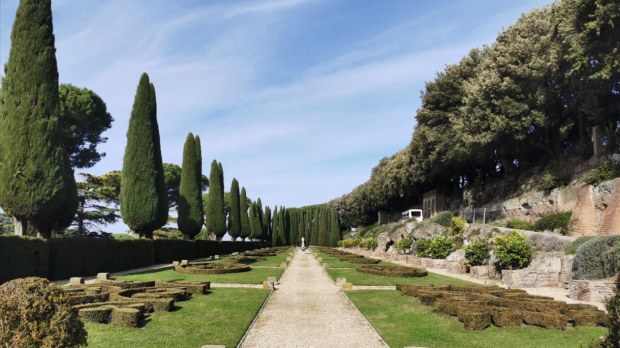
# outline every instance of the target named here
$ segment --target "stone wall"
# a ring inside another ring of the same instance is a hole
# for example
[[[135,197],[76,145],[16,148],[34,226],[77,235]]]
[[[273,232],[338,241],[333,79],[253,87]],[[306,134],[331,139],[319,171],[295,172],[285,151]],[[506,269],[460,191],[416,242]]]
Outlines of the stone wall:
[[[585,280],[574,280],[568,283],[569,294],[568,297],[575,300],[606,303],[605,302],[610,298],[614,296],[617,284],[612,280],[599,280],[595,281]]]

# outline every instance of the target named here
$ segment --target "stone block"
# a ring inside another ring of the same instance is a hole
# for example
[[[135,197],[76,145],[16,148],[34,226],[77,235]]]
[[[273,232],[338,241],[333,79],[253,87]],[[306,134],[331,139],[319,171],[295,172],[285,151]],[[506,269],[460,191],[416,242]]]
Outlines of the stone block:
[[[285,268],[284,269],[288,267],[288,262],[282,262],[279,267],[281,268]]]
[[[268,277],[267,281],[269,282],[276,283],[277,283],[277,281],[276,277]]]
[[[443,259],[422,258],[421,259],[422,265],[427,268],[444,269],[446,269],[446,261],[447,260]]]
[[[573,280],[569,282],[568,287],[569,292],[568,297],[575,300],[606,303],[607,300],[615,295],[616,284],[612,281],[596,280]]]
[[[341,290],[345,291],[346,290],[352,290],[353,285],[351,284],[353,283],[344,283],[342,284],[341,285]]]
[[[187,266],[189,265],[189,261],[187,260],[181,260],[180,265],[181,266]]]
[[[502,283],[510,288],[525,288],[548,287],[556,287],[560,286],[560,278],[558,272],[546,272],[530,269],[524,269],[520,270],[502,270]]]
[[[174,267],[179,266],[180,266],[180,261],[173,261],[172,264],[172,266],[176,266]]]
[[[466,264],[460,261],[447,261],[446,264],[446,269],[449,273],[462,274],[463,274],[467,272],[467,268]]]
[[[214,255],[214,259],[217,260],[221,259],[220,258],[220,255]]]
[[[71,277],[69,280],[69,285],[79,285],[84,284],[84,278],[82,277]]]
[[[474,266],[470,267],[470,274],[473,278],[478,279],[496,279],[498,274],[497,273],[495,266],[491,265],[484,265],[482,266]]]
[[[465,261],[465,250],[463,249],[457,249],[451,253],[446,257],[446,261],[451,262],[460,262],[464,263]]]
[[[97,280],[108,280],[110,279],[110,275],[109,273],[105,273],[101,272],[103,273],[98,273],[96,277]]]
[[[346,279],[347,278],[337,278],[336,280],[336,284],[339,285],[341,285],[347,282]]]
[[[239,255],[239,252],[234,252],[230,255],[232,256],[236,256]]]

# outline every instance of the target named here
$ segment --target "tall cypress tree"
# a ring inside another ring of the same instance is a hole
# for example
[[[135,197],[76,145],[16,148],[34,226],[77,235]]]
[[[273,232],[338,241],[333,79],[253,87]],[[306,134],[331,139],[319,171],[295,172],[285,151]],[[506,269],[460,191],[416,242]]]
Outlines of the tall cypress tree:
[[[215,160],[212,161],[209,184],[209,192],[207,196],[207,203],[206,207],[207,213],[207,224],[206,222],[207,232],[215,234],[218,240],[222,238],[226,232],[226,219],[224,209],[225,205],[224,200],[224,190],[222,165]]]
[[[338,243],[342,238],[340,229],[340,225],[337,212],[335,208],[331,208],[329,209],[330,213],[330,243],[329,243],[331,247],[335,247],[339,244]]]
[[[277,206],[275,206],[273,215],[272,220],[272,245],[273,247],[278,246],[278,239],[279,235],[278,230],[279,218],[279,214]]]
[[[269,241],[272,235],[271,216],[271,209],[268,205],[265,208],[264,216],[265,232],[263,236],[264,241]]]
[[[320,212],[319,235],[319,245],[324,246],[329,246],[329,212],[326,206],[322,206]]]
[[[286,232],[286,209],[285,207],[281,207],[280,212],[278,215],[278,244],[279,246],[283,246],[287,245]]]
[[[290,234],[289,244],[294,246],[297,245],[297,209],[289,209],[288,218],[289,216],[289,236]]]
[[[245,187],[242,187],[240,197],[240,208],[241,228],[241,232],[240,237],[244,239],[249,236],[250,236],[251,232],[251,228],[248,214],[247,195]]]
[[[182,168],[179,190],[178,215],[178,227],[186,239],[193,239],[201,230],[204,220],[203,214],[201,185],[202,173],[199,167],[200,163],[197,143],[195,138],[192,133],[188,133],[184,146]]]
[[[250,212],[249,210],[250,217],[250,221],[252,232],[251,236],[249,236],[253,239],[260,239],[262,235],[262,228],[260,224],[260,220],[258,212],[258,207],[256,203],[255,202],[250,205]]]
[[[261,227],[261,231],[260,235],[262,236],[266,234],[265,228],[263,208],[262,206],[262,202],[260,198],[260,196],[257,200],[256,204],[257,206],[257,210],[259,221]]]
[[[158,125],[156,120],[157,112],[154,86],[150,83],[148,75],[144,73],[140,78],[129,123],[123,166],[120,198],[121,202],[121,216],[123,220],[131,229],[141,237],[152,238],[153,231],[161,227],[167,222],[168,214],[168,203],[161,154]]]
[[[15,234],[26,235],[29,219],[42,237],[49,237],[49,221],[54,219],[63,208],[64,203],[73,199],[72,195],[77,191],[71,187],[70,168],[65,162],[66,154],[62,147],[60,131],[58,127],[59,109],[58,75],[52,22],[51,1],[22,0],[18,7],[11,35],[11,46],[0,93],[0,172],[0,204],[5,211],[14,217]]]
[[[234,177],[231,184],[230,195],[230,211],[228,223],[228,232],[231,237],[233,241],[241,235],[241,223],[240,202],[239,183]]]

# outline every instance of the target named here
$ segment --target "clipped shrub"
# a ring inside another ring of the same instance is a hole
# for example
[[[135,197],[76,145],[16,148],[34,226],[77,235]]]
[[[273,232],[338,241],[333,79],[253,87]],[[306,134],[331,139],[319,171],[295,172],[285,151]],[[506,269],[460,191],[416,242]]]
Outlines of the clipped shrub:
[[[251,270],[251,267],[246,265],[240,264],[224,263],[219,264],[205,264],[199,265],[177,266],[175,267],[175,271],[180,273],[191,274],[216,274],[237,273],[249,271]]]
[[[604,181],[613,179],[616,175],[616,172],[612,165],[610,161],[605,161],[599,168],[593,169],[589,171],[583,176],[582,181],[587,184],[592,185],[596,185]]]
[[[593,236],[581,236],[583,237],[579,237],[575,240],[565,249],[565,253],[568,255],[572,255],[576,254],[577,250],[581,245],[590,240],[597,237]]]
[[[442,211],[438,213],[432,218],[431,217],[431,221],[437,224],[441,225],[445,227],[450,227],[453,214],[451,211]]]
[[[508,234],[496,237],[495,241],[496,247],[495,245],[496,257],[500,266],[504,268],[521,268],[529,263],[532,255],[532,245],[528,242],[526,237],[521,233],[514,231]]]
[[[411,238],[407,236],[396,242],[395,245],[396,248],[401,250],[410,249],[413,243]]]
[[[506,227],[509,228],[514,229],[529,230],[533,230],[533,225],[525,221],[516,219],[513,219],[506,222]]]
[[[429,256],[429,252],[431,241],[429,240],[421,239],[423,240],[419,240],[416,244],[416,251],[418,256],[421,257],[427,257]]]
[[[431,258],[436,259],[443,259],[447,257],[454,249],[454,245],[452,241],[449,237],[443,236],[438,236],[431,241],[428,250],[428,254]]]
[[[159,239],[161,240],[153,240],[155,255],[155,263],[165,263],[177,260],[184,260],[182,259],[191,260],[197,258],[197,255],[195,242],[186,240]]]
[[[66,302],[61,289],[44,278],[29,277],[10,281],[0,286],[0,345],[4,347],[66,347],[86,344],[87,334],[76,314]]]
[[[522,311],[524,324],[535,326],[543,327],[549,329],[560,329],[565,330],[568,320],[566,316],[559,313],[548,313],[540,312]]]
[[[32,276],[43,277],[47,277],[49,272],[49,249],[47,244],[43,239],[14,236],[0,236],[0,265],[2,265],[2,270],[0,273],[0,283],[17,278]]]
[[[490,313],[481,312],[473,310],[467,309],[459,309],[457,312],[457,316],[460,321],[464,323],[464,328],[470,330],[483,330],[490,326],[492,322]]]
[[[128,327],[138,327],[142,314],[140,310],[133,308],[114,308],[111,316],[110,323],[113,324]]]
[[[606,273],[616,269],[617,260],[613,257],[618,254],[615,250],[606,255],[608,251],[612,250],[615,246],[620,244],[620,236],[607,236],[605,237],[598,237],[588,240],[578,247],[574,259],[572,272],[574,280],[592,280],[601,279],[613,276],[614,273]]]
[[[376,238],[372,237],[369,237],[364,239],[359,243],[359,247],[369,250],[373,250],[377,248],[378,246],[378,244]]]
[[[111,318],[113,307],[109,306],[100,306],[96,307],[86,308],[79,309],[78,313],[79,319],[85,322],[89,322],[105,324],[109,323]]]
[[[469,265],[474,266],[478,266],[486,264],[486,263],[490,257],[488,242],[484,242],[476,242],[469,244],[465,247],[465,257]]]
[[[400,266],[369,265],[364,265],[357,268],[357,271],[364,273],[376,275],[388,276],[393,277],[422,277],[428,275],[426,269],[420,268]]]
[[[536,231],[552,231],[558,229],[562,235],[566,235],[568,232],[568,226],[573,212],[567,211],[563,212],[548,214],[544,216],[534,223],[533,228]]]
[[[461,234],[463,233],[465,229],[465,225],[466,221],[462,218],[457,216],[455,216],[451,218],[451,227],[454,234]]]

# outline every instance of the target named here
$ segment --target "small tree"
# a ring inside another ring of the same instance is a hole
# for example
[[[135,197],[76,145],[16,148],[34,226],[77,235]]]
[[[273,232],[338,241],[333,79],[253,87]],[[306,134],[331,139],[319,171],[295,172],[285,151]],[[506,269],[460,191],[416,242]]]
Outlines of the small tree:
[[[231,184],[230,195],[230,209],[228,221],[228,232],[231,237],[233,241],[241,235],[241,223],[240,202],[239,183],[234,177]]]
[[[248,212],[249,207],[247,201],[247,195],[245,187],[242,187],[240,197],[240,209],[241,229],[240,238],[244,239],[250,236],[251,232],[251,227]]]
[[[470,244],[465,247],[465,257],[468,263],[472,266],[478,266],[483,265],[489,260],[490,256],[488,245],[486,242],[475,242]]]

